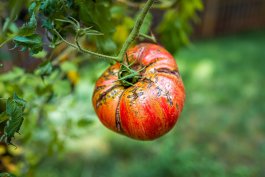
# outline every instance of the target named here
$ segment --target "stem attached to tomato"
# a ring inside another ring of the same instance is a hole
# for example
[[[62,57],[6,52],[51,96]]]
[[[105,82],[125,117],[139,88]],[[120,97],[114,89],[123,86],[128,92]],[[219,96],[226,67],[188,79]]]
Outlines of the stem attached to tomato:
[[[154,0],[148,0],[145,4],[142,10],[137,18],[136,22],[132,30],[122,47],[118,56],[118,60],[121,61],[122,61],[125,54],[129,47],[132,43],[140,34],[140,29],[149,10],[154,2]],[[131,65],[127,62],[128,66],[126,66],[125,62],[123,63],[119,73],[119,77],[118,77],[121,82],[123,86],[127,87],[131,86],[138,81],[138,80],[141,76],[140,75],[140,71],[136,71],[133,69],[131,69]],[[126,59],[128,59],[128,56],[126,56]]]
[[[120,51],[118,56],[118,60],[122,61],[123,57],[125,54],[127,50],[131,44],[139,34],[140,30],[141,27],[148,12],[154,2],[154,0],[148,0],[144,6],[142,10],[137,18],[136,22],[132,30],[127,39],[123,45],[121,50]]]

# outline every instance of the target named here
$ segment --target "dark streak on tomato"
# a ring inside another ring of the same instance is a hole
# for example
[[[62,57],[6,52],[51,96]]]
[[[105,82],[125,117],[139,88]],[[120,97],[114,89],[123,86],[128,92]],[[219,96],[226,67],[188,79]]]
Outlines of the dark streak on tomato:
[[[173,102],[170,96],[169,91],[166,91],[165,96],[166,94],[167,100],[167,102],[171,105],[169,106],[173,106]]]
[[[139,97],[143,95],[144,93],[140,91],[138,93],[137,91],[139,90],[138,87],[136,87],[131,91],[132,95],[127,96],[127,98],[133,98],[131,99],[135,100]]]
[[[149,67],[157,63],[158,62],[163,60],[163,58],[159,59],[161,58],[158,58],[156,59],[147,65],[146,67]]]
[[[160,68],[155,70],[157,71],[157,72],[170,74],[176,76],[176,77],[180,77],[179,72],[176,70],[171,70],[167,68]]]
[[[96,105],[98,108],[103,101],[107,94],[114,90],[115,89],[119,87],[124,87],[121,85],[115,85],[113,86],[104,92],[100,94],[100,95],[96,102]]]

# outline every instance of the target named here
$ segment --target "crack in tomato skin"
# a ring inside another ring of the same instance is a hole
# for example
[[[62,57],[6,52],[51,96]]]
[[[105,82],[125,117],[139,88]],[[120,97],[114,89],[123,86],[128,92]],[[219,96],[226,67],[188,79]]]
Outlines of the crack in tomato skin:
[[[131,94],[126,97],[130,99],[133,101],[134,101],[139,97],[145,94],[144,93],[141,89],[142,88],[136,87],[134,87],[130,92]]]
[[[179,71],[175,70],[171,70],[167,68],[158,68],[160,69],[155,69],[156,71],[157,72],[171,74],[179,78],[180,76]]]
[[[121,85],[115,85],[113,86],[104,92],[102,94],[101,92],[97,100],[96,101],[96,107],[98,107],[104,102],[106,98],[105,97],[110,93],[113,91],[116,91],[113,89],[116,89],[118,87],[124,87]]]
[[[126,61],[129,66],[131,63],[131,68],[135,70],[143,69],[140,73],[140,78],[134,85],[127,87],[123,87],[118,79],[118,73],[121,67],[121,63],[117,63],[109,67],[98,80],[93,95],[93,102],[94,108],[99,118],[104,125],[110,129],[116,132],[138,140],[153,140],[163,135],[172,129],[177,121],[183,108],[185,97],[185,92],[183,83],[176,63],[172,55],[163,48],[157,45],[144,43],[136,46],[127,51],[127,57]]]
[[[120,118],[120,104],[121,98],[125,90],[124,90],[119,98],[117,108],[116,106],[115,117],[115,124],[118,132],[123,132],[123,131]]]

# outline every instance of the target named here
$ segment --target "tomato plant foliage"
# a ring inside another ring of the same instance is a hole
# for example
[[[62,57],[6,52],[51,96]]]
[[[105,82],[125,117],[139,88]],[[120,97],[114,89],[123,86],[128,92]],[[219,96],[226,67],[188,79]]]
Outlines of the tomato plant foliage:
[[[94,29],[103,32],[104,36],[97,40],[97,47],[99,47],[106,51],[111,51],[116,49],[115,43],[110,39],[114,31],[114,26],[111,20],[110,7],[111,1],[104,0],[96,3],[92,1],[85,1],[79,0],[75,1],[67,0],[37,0],[35,1],[29,2],[28,14],[30,17],[28,22],[27,22],[14,33],[9,34],[10,38],[14,41],[16,47],[21,47],[21,51],[28,49],[34,54],[40,52],[43,48],[44,43],[43,39],[38,32],[37,26],[40,26],[46,30],[46,33],[49,33],[48,38],[50,47],[55,47],[60,40],[54,32],[55,29],[59,31],[63,36],[67,34],[75,33],[81,27],[73,26],[73,29],[70,28],[73,23],[74,22],[69,20],[69,17],[81,23],[85,26],[93,26]],[[87,34],[91,34],[90,30]]]
[[[5,117],[4,119],[5,113],[8,117],[8,118],[5,124],[6,124],[5,129],[4,127],[4,132],[0,140],[2,141],[3,139],[6,143],[10,144],[11,142],[11,138],[13,138],[15,133],[19,133],[20,128],[22,124],[24,117],[23,119],[23,114],[26,104],[25,100],[24,100],[20,98],[15,94],[14,93],[13,97],[8,98],[6,102],[6,111],[3,113],[1,113],[2,117],[3,120],[0,123],[5,122]]]

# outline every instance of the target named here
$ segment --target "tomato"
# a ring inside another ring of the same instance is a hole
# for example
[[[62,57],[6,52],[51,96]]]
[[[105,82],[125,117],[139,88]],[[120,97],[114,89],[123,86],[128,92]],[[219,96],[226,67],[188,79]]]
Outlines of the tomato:
[[[163,135],[173,128],[179,117],[183,108],[185,97],[185,92],[183,83],[179,73],[177,64],[172,55],[162,47],[158,45],[146,43],[142,43],[132,48],[127,51],[127,63],[135,72],[139,71],[139,75],[133,78],[129,78],[125,83],[131,82],[131,85],[127,85],[120,79],[121,75],[124,79],[126,74],[126,70],[121,73],[122,67],[126,67],[120,63],[116,63],[108,68],[97,81],[93,95],[93,106],[101,122],[108,128],[116,132],[138,140],[153,140]]]

